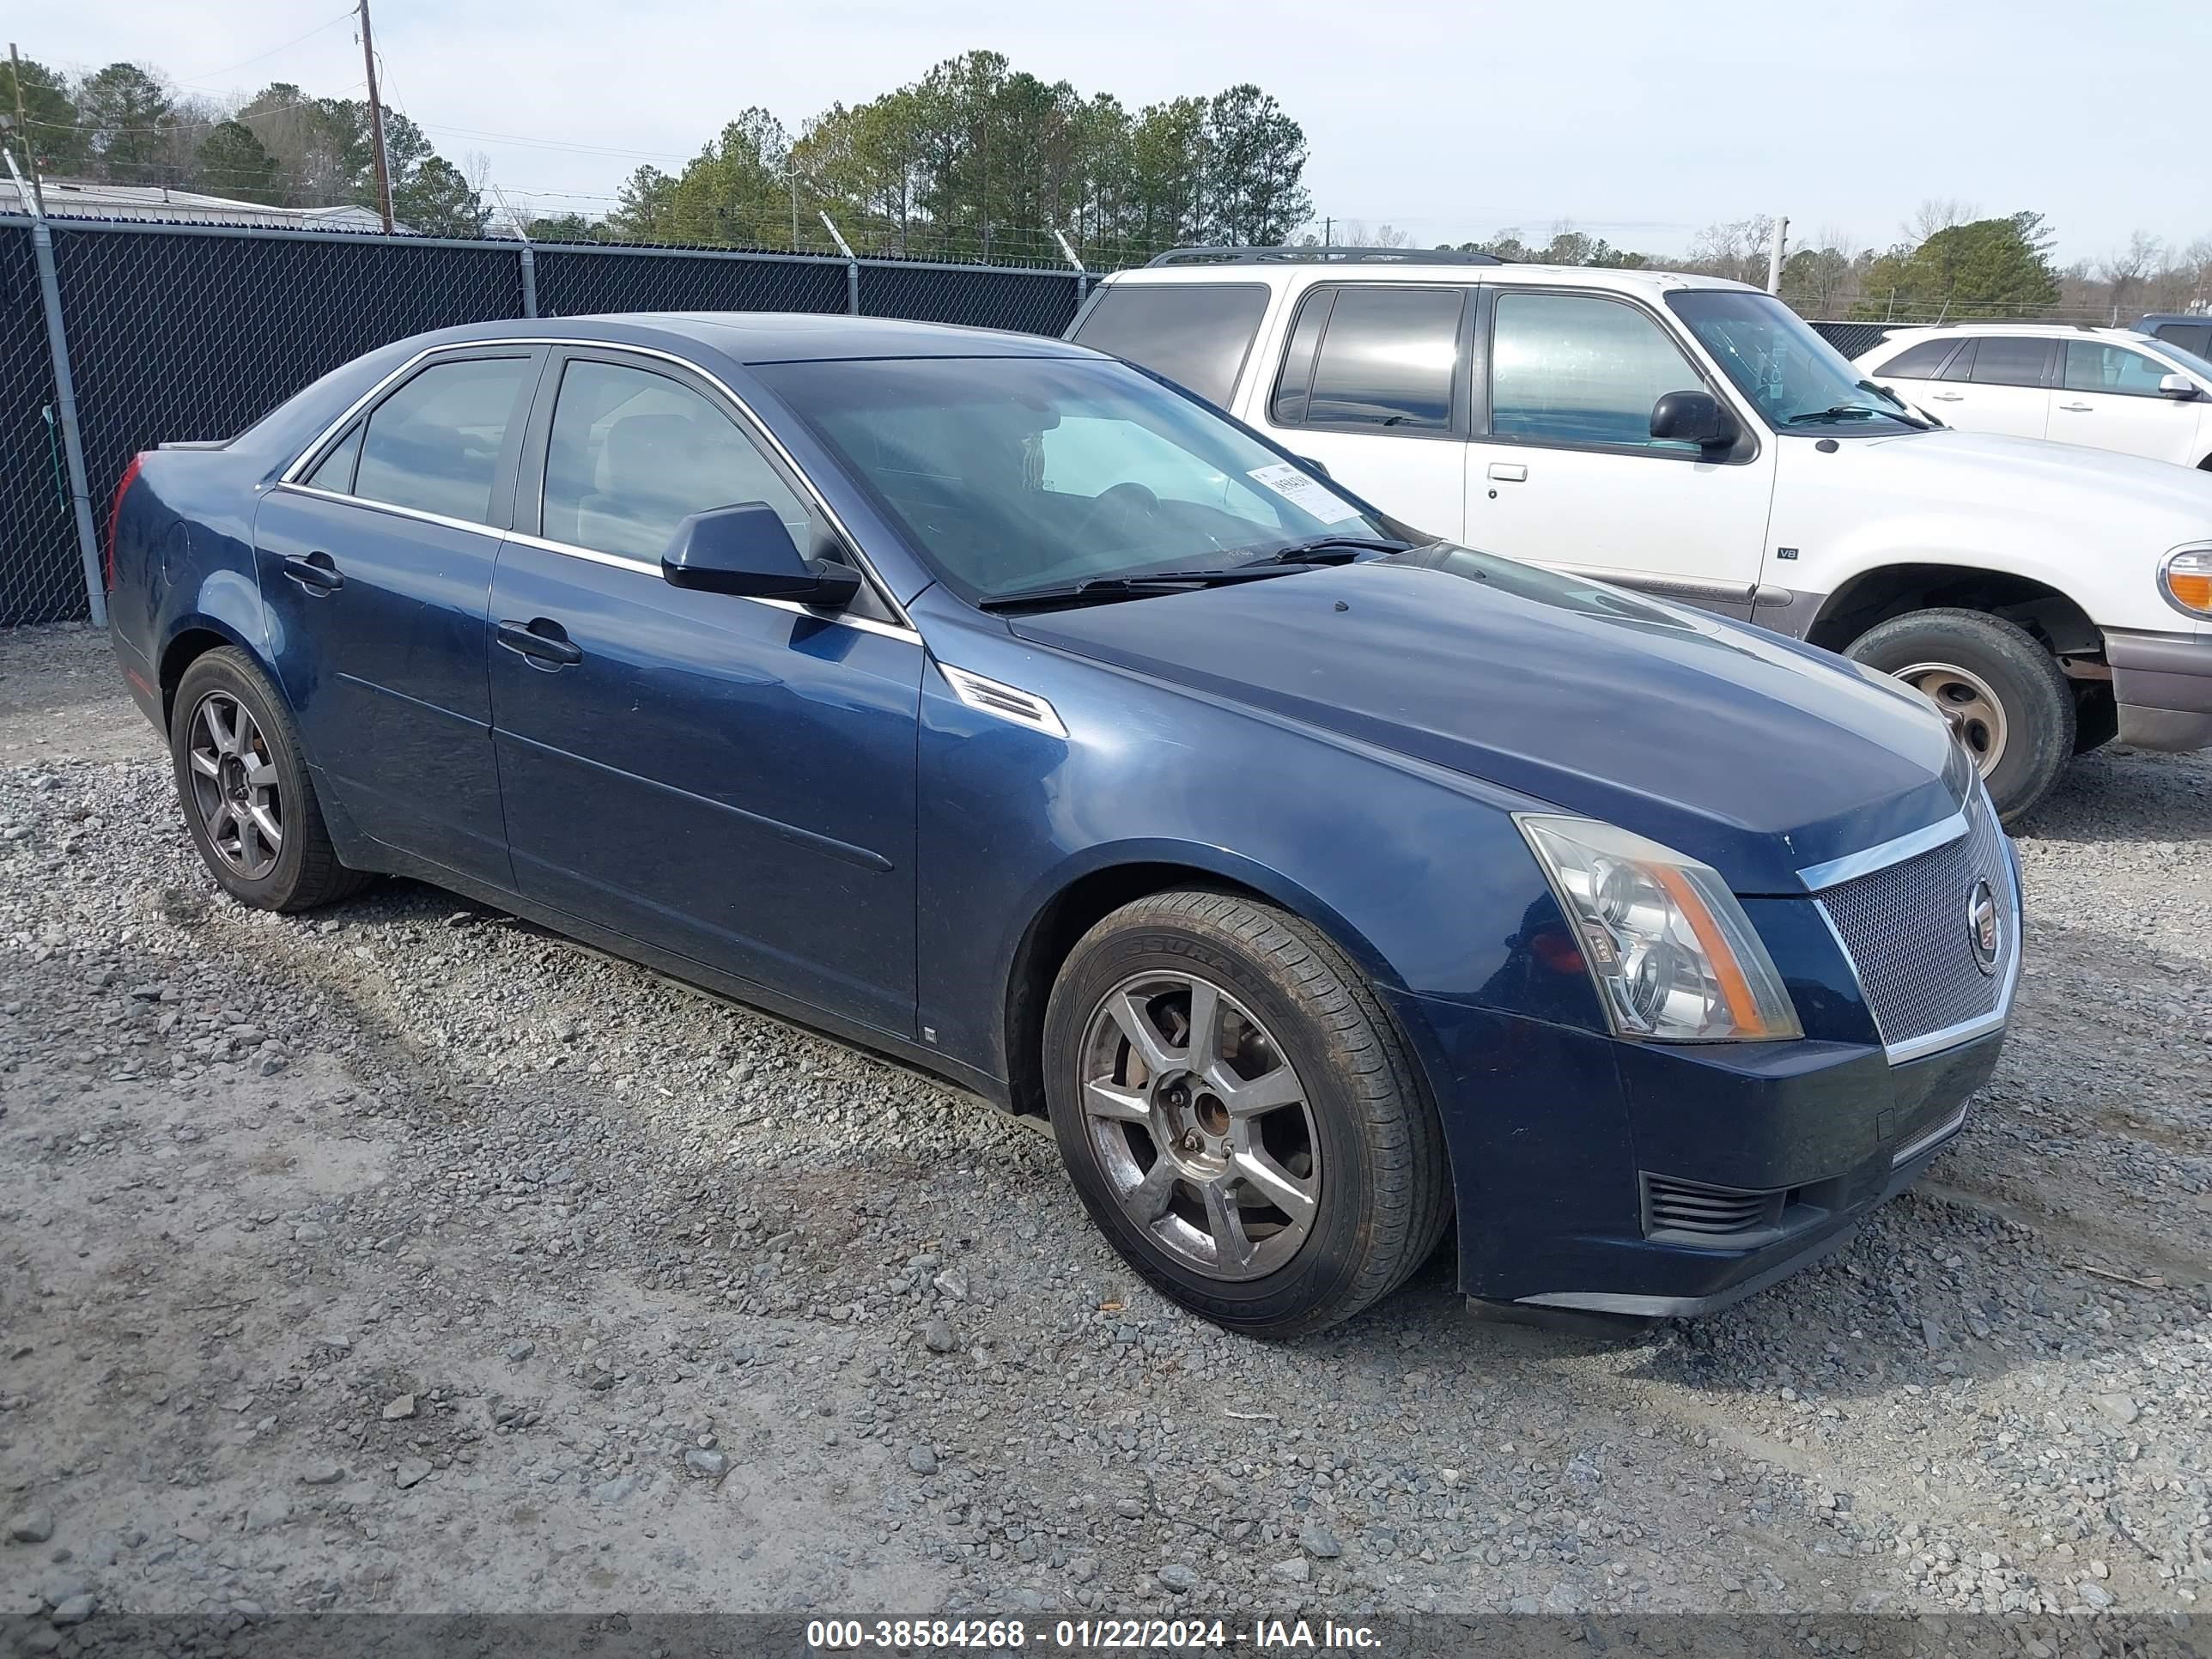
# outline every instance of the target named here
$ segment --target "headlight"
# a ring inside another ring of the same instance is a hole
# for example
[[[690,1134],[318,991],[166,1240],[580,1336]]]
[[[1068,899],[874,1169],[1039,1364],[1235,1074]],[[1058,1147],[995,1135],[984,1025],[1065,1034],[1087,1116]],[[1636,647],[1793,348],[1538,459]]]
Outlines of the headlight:
[[[2212,617],[2212,548],[2180,549],[2168,555],[2160,568],[2160,587],[2170,604],[2185,612],[2197,617]]]
[[[1597,820],[1528,814],[1516,818],[1566,908],[1614,1030],[1622,1036],[1679,1042],[1778,1040],[1802,1036],[1802,1027],[1774,965],[1735,896],[1715,871],[1652,842]]]

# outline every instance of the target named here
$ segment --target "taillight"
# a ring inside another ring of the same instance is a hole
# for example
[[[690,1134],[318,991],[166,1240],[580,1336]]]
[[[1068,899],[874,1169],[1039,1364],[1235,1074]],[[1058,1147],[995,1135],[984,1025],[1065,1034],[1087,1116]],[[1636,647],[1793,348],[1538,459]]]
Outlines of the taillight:
[[[125,498],[138,475],[143,457],[142,453],[132,458],[121,476],[112,496],[108,517],[104,573],[104,586],[109,592],[112,591],[115,580],[116,541],[120,513]]]

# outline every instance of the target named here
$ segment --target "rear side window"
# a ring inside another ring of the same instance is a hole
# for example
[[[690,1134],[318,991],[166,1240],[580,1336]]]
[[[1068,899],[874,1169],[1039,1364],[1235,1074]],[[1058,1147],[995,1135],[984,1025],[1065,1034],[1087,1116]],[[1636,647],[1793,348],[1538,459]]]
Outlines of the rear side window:
[[[572,361],[562,375],[548,440],[541,534],[566,544],[641,560],[659,560],[683,519],[703,510],[759,501],[775,510],[801,550],[810,545],[808,514],[795,493],[725,411],[690,386],[648,369],[591,361]]]
[[[1879,374],[1905,378],[1933,379],[1959,343],[1954,337],[1919,342],[1875,370]]]
[[[1453,386],[1458,374],[1460,333],[1467,291],[1455,288],[1417,288],[1360,284],[1339,287],[1322,325],[1305,398],[1304,425],[1396,434],[1449,431],[1451,422]],[[1291,347],[1295,355],[1305,319],[1303,311]],[[1295,374],[1296,356],[1286,357],[1286,373]],[[1322,302],[1318,295],[1306,301],[1309,308]]]
[[[2170,371],[2156,361],[2126,348],[2095,341],[2069,341],[2065,343],[2064,386],[2069,391],[2149,397],[2160,397],[2160,381]]]
[[[1976,384],[2041,388],[2046,385],[2054,343],[2043,339],[1985,336],[1979,339],[1970,374],[1971,380]]]
[[[349,494],[353,492],[355,471],[362,441],[364,423],[356,423],[344,437],[330,449],[304,481],[308,486],[340,494]]]
[[[1159,374],[1217,405],[1231,403],[1240,372],[1267,306],[1269,289],[1259,284],[1109,285],[1085,316],[1072,337],[1075,343],[1120,357]]]
[[[2157,326],[2155,337],[2200,356],[2212,356],[2212,324],[2166,324]]]
[[[386,398],[368,417],[362,441],[353,493],[366,499],[478,523],[492,522],[492,492],[506,439],[534,363],[526,357],[438,362],[422,371]]]

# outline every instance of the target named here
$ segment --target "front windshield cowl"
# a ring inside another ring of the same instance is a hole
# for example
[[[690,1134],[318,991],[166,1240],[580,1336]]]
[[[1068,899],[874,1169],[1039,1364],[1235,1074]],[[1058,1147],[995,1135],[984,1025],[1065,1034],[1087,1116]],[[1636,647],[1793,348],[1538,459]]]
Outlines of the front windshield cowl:
[[[1893,396],[1866,379],[1806,321],[1774,296],[1745,289],[1678,289],[1666,295],[1668,305],[1767,425],[1778,433],[1796,435],[1893,435],[1904,431],[1929,429],[1932,423],[1914,413]]]

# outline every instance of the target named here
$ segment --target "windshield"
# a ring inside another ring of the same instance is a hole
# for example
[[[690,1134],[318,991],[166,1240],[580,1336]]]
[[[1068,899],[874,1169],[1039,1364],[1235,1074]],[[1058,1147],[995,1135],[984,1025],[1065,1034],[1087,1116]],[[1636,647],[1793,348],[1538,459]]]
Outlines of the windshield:
[[[995,357],[821,362],[760,366],[756,372],[871,493],[941,577],[973,604],[1044,586],[1151,572],[1231,566],[1322,537],[1388,538],[1393,530],[1221,416],[1122,364],[1086,358]]]
[[[1887,434],[1926,424],[1871,385],[1809,325],[1771,295],[1736,290],[1689,290],[1668,293],[1667,301],[1741,392],[1755,404],[1763,418],[1778,430],[1855,430]]]
[[[2178,346],[2169,340],[2160,338],[2155,341],[2156,349],[2181,368],[2209,382],[2212,382],[2212,361],[2201,355]]]

